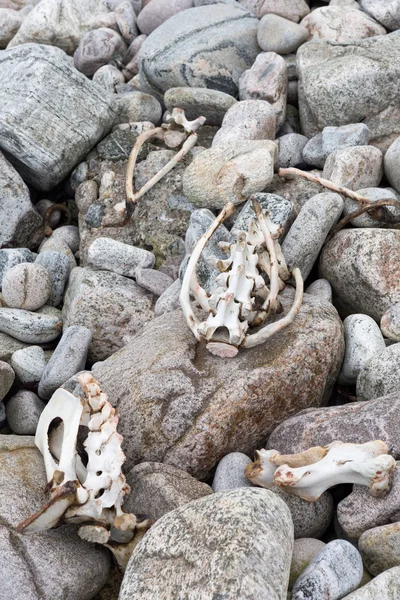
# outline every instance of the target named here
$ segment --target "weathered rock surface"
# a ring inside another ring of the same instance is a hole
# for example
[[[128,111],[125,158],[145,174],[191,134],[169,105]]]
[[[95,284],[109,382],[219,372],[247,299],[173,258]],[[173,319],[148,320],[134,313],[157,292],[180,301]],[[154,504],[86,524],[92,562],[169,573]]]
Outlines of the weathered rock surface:
[[[257,39],[260,46],[265,52],[274,52],[285,55],[296,51],[300,45],[304,43],[309,37],[309,32],[303,25],[299,25],[289,20],[274,14],[267,14],[261,19],[257,35]]]
[[[289,508],[292,517],[294,529],[294,538],[313,537],[318,538],[323,536],[330,524],[334,512],[334,508],[332,496],[329,491],[325,492],[316,502],[309,502],[302,499],[294,494],[288,493],[274,486],[270,491],[279,496]]]
[[[362,9],[373,17],[388,29],[391,30],[397,30],[400,26],[400,8],[398,2],[395,0],[359,0]]]
[[[6,48],[8,44],[16,34],[22,23],[25,15],[19,11],[7,8],[2,8],[0,5],[0,49]]]
[[[57,338],[61,332],[62,326],[62,322],[59,317],[51,314],[42,314],[20,309],[0,308],[0,331],[9,335],[23,342],[38,344],[49,342]]]
[[[84,34],[74,54],[74,64],[77,69],[88,77],[93,76],[96,71],[110,62],[115,59],[121,60],[127,49],[127,47],[121,35],[116,31],[107,27],[102,27],[88,32]]]
[[[252,65],[259,51],[256,38],[258,22],[255,17],[235,6],[218,4],[194,8],[175,15],[156,29],[156,33],[149,35],[143,44],[139,57],[139,67],[141,86],[142,90],[160,96],[170,88],[182,86],[212,88],[236,96],[238,81],[241,73]],[[182,57],[185,57],[184,69],[182,69]]]
[[[46,405],[37,395],[30,391],[26,390],[21,390],[8,400],[6,408],[7,421],[13,433],[20,435],[35,435],[40,415]]]
[[[329,155],[325,163],[323,171],[323,177],[330,180],[334,183],[348,188],[352,190],[357,190],[363,188],[378,186],[382,178],[383,172],[383,158],[382,153],[379,149],[372,146],[356,146],[354,147],[342,148]]]
[[[142,10],[140,11],[138,19],[138,26],[141,32],[148,35],[168,19],[174,15],[182,11],[193,7],[193,0],[153,0],[150,2],[146,3]]]
[[[233,600],[239,597],[244,600],[282,600],[286,597],[293,543],[293,528],[288,510],[284,503],[267,490],[243,489],[211,495],[192,502],[166,515],[155,524],[135,550],[128,565],[119,596],[120,600],[154,600],[163,596],[168,597],[200,597],[222,595],[227,600]]]
[[[275,14],[295,22],[300,21],[304,16],[308,14],[310,10],[305,0],[238,0],[239,4],[251,11],[259,18],[263,17],[266,14]]]
[[[274,140],[276,131],[276,115],[272,106],[267,102],[263,100],[242,100],[231,107],[227,112],[222,122],[222,125],[214,137],[212,144],[213,147],[224,143],[241,142],[245,140]]]
[[[6,395],[11,387],[13,383],[15,378],[15,374],[11,366],[5,362],[0,361],[0,400],[2,400]]]
[[[211,89],[187,87],[176,87],[168,90],[164,96],[164,102],[168,110],[171,111],[175,108],[178,107],[183,109],[188,120],[193,120],[200,116],[205,116],[207,125],[216,125],[220,126],[225,115],[229,108],[237,102],[235,98],[223,92]]]
[[[0,148],[6,152],[9,159],[16,167],[26,181],[41,190],[48,190],[60,182],[110,128],[115,117],[114,102],[111,96],[99,86],[91,82],[71,66],[66,54],[57,48],[41,45],[24,44],[0,53]]]
[[[245,475],[245,467],[252,462],[248,456],[239,452],[231,452],[222,458],[219,462],[212,483],[212,488],[214,492],[220,492],[237,489],[245,487],[253,487],[253,485]]]
[[[358,40],[375,36],[387,34],[385,28],[368,15],[362,11],[353,9],[346,6],[329,6],[315,9],[302,20],[301,24],[308,32],[311,38],[343,43],[344,42],[352,43]]]
[[[400,342],[400,302],[392,306],[382,317],[380,324],[382,333],[386,337],[396,342]]]
[[[400,343],[395,343],[384,349],[378,354],[365,363],[359,373],[357,380],[357,398],[361,401],[369,400],[381,397],[391,393],[400,391]]]
[[[303,151],[303,157],[306,163],[319,168],[323,168],[326,160],[330,154],[338,150],[346,147],[359,146],[364,146],[368,145],[370,134],[368,127],[362,123],[354,123],[356,124],[345,125],[338,127],[324,127],[323,131],[310,139]]]
[[[369,584],[363,586],[359,589],[344,597],[343,600],[378,600],[397,600],[398,593],[400,582],[400,567],[394,567],[375,577]]]
[[[276,424],[302,408],[320,404],[329,392],[341,363],[343,348],[341,324],[333,307],[312,297],[305,296],[303,305],[292,326],[270,339],[267,344],[248,350],[241,350],[236,358],[228,361],[211,355],[202,344],[198,346],[180,310],[164,315],[154,320],[119,352],[94,368],[94,373],[108,394],[111,402],[118,407],[120,417],[119,430],[124,437],[128,468],[142,461],[162,461],[187,471],[196,477],[204,478],[221,458],[230,452],[239,451],[250,455],[261,446]]]
[[[320,552],[324,548],[326,544],[319,540],[312,538],[298,538],[300,539],[295,539],[294,544],[289,583],[289,588],[290,590],[295,582],[305,569],[314,556]]]
[[[400,566],[400,523],[393,523],[379,527],[375,527],[363,533],[358,542],[358,546],[364,561],[366,567],[371,574],[375,576],[390,568]]]

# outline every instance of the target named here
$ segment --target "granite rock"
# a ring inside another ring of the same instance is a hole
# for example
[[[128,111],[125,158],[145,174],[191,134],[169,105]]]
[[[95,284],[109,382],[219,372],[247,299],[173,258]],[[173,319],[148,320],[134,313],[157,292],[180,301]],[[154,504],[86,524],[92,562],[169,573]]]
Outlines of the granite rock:
[[[61,304],[68,279],[71,270],[69,258],[63,253],[49,250],[39,254],[35,262],[37,264],[45,268],[50,278],[51,284],[51,290],[50,295],[47,301],[47,304],[57,307]]]
[[[369,583],[357,590],[346,596],[342,600],[378,600],[397,600],[398,590],[400,583],[400,567],[394,567],[386,571],[375,578]]]
[[[293,553],[290,573],[289,590],[291,590],[295,582],[305,569],[313,558],[327,545],[323,542],[314,538],[299,538],[294,541]]]
[[[258,43],[262,49],[267,52],[275,52],[282,55],[293,53],[309,38],[309,32],[303,24],[304,20],[301,25],[297,24],[290,20],[274,14],[266,14],[260,21],[257,36]]]
[[[8,44],[16,34],[22,23],[25,15],[19,11],[14,10],[9,8],[4,8],[0,6],[0,49],[6,48]]]
[[[153,0],[147,3],[140,12],[137,21],[138,26],[141,32],[148,35],[170,18],[180,12],[193,7],[193,0]]]
[[[308,142],[308,138],[300,134],[294,133],[290,133],[279,137],[278,150],[277,167],[282,168],[297,167],[302,165],[303,161],[303,150]]]
[[[262,18],[265,14],[275,14],[294,22],[298,22],[310,12],[310,8],[305,0],[238,0],[240,5],[241,5],[255,14],[258,18]]]
[[[306,29],[310,37],[314,40],[324,40],[342,43],[346,42],[351,43],[367,38],[386,34],[386,29],[371,17],[362,11],[345,6],[329,6],[315,9],[301,21],[301,26]]]
[[[155,97],[141,92],[137,91],[117,96],[116,103],[118,114],[114,121],[114,125],[125,123],[149,121],[156,125],[161,121],[162,111],[161,105]]]
[[[400,302],[392,306],[382,317],[380,324],[381,330],[385,337],[396,342],[400,342]]]
[[[39,346],[30,346],[30,347],[17,350],[12,354],[10,363],[17,377],[23,384],[39,382],[46,365],[44,350]],[[25,432],[31,434],[35,432]]]
[[[0,249],[0,286],[1,288],[2,280],[4,275],[9,269],[18,264],[23,263],[30,262],[34,262],[36,254],[32,252],[26,248],[10,248],[6,249]]]
[[[400,6],[396,0],[359,0],[362,9],[389,30],[396,30],[400,28]]]
[[[245,487],[253,487],[253,485],[246,477],[244,472],[247,465],[252,462],[248,456],[239,452],[231,452],[222,458],[219,462],[212,483],[212,488],[214,492],[220,492],[237,489]]]
[[[114,93],[117,85],[125,83],[125,78],[118,68],[112,65],[104,65],[98,69],[92,77],[92,81],[103,87],[108,91]]]
[[[10,365],[6,362],[0,361],[0,401],[4,399],[11,387],[15,379],[15,375],[14,371]]]
[[[306,293],[309,294],[314,295],[328,302],[332,302],[332,288],[329,282],[325,279],[317,279],[306,288]]]
[[[13,433],[20,435],[35,435],[37,426],[41,413],[46,405],[33,391],[21,390],[9,399],[6,406],[6,411],[7,421]]]
[[[385,154],[384,159],[384,168],[385,174],[387,178],[390,183],[395,189],[398,193],[400,190],[400,179],[397,168],[398,162],[400,155],[400,137],[398,137],[390,146]]]
[[[11,357],[14,352],[20,349],[24,348],[29,345],[16,339],[4,333],[0,332],[0,360],[5,362],[10,363]]]
[[[141,287],[158,297],[162,295],[173,283],[173,279],[168,275],[159,271],[154,269],[137,267],[135,271],[135,275],[136,281]]]
[[[259,193],[252,195],[259,201],[263,211],[268,211],[269,218],[274,224],[278,225],[283,231],[283,236],[287,233],[294,220],[294,211],[292,203],[286,199],[274,194],[264,193]],[[236,235],[240,231],[247,231],[250,219],[257,219],[253,209],[251,199],[249,199],[243,207],[237,216],[231,230],[232,234]]]
[[[42,314],[38,312],[32,312],[20,309],[4,308],[0,308],[0,331],[9,335],[23,342],[34,344],[40,344],[52,341],[59,336],[62,328],[62,320],[57,316]]]
[[[400,343],[394,343],[377,354],[364,363],[358,374],[356,391],[358,400],[362,401],[376,399],[394,392],[400,392]]]
[[[212,145],[214,147],[223,144],[241,143],[246,140],[272,140],[275,138],[276,124],[276,116],[273,107],[267,102],[263,100],[253,100],[251,99],[238,102],[229,108],[223,119],[221,127],[214,137]]]
[[[88,77],[93,76],[98,69],[117,59],[121,60],[127,49],[126,43],[120,34],[112,29],[106,27],[102,27],[85,33],[80,41],[79,45],[74,54],[74,64],[76,69]]]
[[[174,108],[178,107],[183,109],[188,120],[193,120],[200,116],[205,116],[207,125],[215,125],[220,126],[227,111],[237,102],[235,98],[223,92],[217,90],[195,87],[177,87],[167,90],[164,96],[164,103],[168,111],[172,111]]]
[[[377,187],[382,179],[383,171],[383,157],[381,151],[373,146],[354,146],[356,147],[344,148],[337,150],[328,156],[323,169],[323,177],[330,180],[334,183],[348,188],[352,190],[357,190],[361,188]]]
[[[345,147],[360,146],[364,146],[368,145],[370,134],[368,127],[363,123],[353,123],[355,124],[344,125],[340,127],[325,127],[321,132],[310,139],[304,149],[303,154],[304,161],[308,164],[315,167],[323,168],[326,160],[330,154]]]
[[[358,540],[358,546],[365,565],[369,572],[375,576],[391,568],[400,566],[400,523],[392,523],[365,531]]]
[[[7,270],[2,280],[2,292],[4,301],[9,308],[23,309],[31,311],[35,311],[45,305],[51,294],[51,280],[47,270],[42,265],[36,263],[24,263],[18,264]]]
[[[397,200],[396,192],[393,190],[375,187],[357,190],[358,193],[371,200],[372,202],[380,200]],[[356,227],[390,228],[394,226],[389,222],[384,222],[385,215],[377,219],[366,213],[351,220],[351,224]],[[358,203],[349,198],[345,198],[344,215],[348,214],[355,211],[360,207]],[[384,211],[389,215],[389,219],[396,219],[400,222],[400,212],[399,208],[387,206]]]
[[[279,496],[287,505],[291,513],[294,527],[294,539],[307,537],[312,538],[319,538],[323,536],[331,523],[334,512],[334,506],[332,496],[329,491],[325,492],[317,501],[309,502],[299,497],[294,494],[288,493],[274,486],[270,491]]]
[[[155,316],[159,316],[167,312],[171,312],[180,306],[179,298],[182,285],[180,279],[176,279],[173,284],[168,287],[161,295],[157,300],[155,306]]]
[[[318,184],[299,177],[291,179],[286,179],[274,174],[272,182],[266,187],[264,191],[278,195],[292,202],[294,206],[295,212],[297,214],[308,200],[318,194],[326,193],[326,188]],[[322,177],[322,172],[313,170],[312,173]]]
[[[88,265],[104,270],[111,271],[122,276],[134,278],[137,267],[148,268],[153,268],[155,261],[155,255],[148,251],[107,237],[101,237],[94,240],[88,249]]]

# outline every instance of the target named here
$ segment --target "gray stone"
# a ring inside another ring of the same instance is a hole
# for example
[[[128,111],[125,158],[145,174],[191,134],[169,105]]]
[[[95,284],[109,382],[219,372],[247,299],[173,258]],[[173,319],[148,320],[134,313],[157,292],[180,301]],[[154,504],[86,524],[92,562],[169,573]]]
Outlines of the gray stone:
[[[66,243],[74,254],[79,250],[80,237],[79,236],[79,228],[75,225],[64,225],[55,229],[49,239],[51,242],[55,242],[62,241]]]
[[[2,427],[6,422],[6,410],[3,402],[0,401],[0,427]]]
[[[372,201],[397,199],[396,194],[394,190],[373,187],[357,190],[358,193],[364,196]],[[380,228],[393,226],[389,223],[384,223],[385,216],[375,219],[367,213],[365,213],[351,221],[351,224],[356,227],[369,227]],[[344,198],[344,216],[359,209],[361,205],[349,198]],[[400,212],[399,208],[387,206],[385,209],[387,212],[389,219],[396,219],[400,222]]]
[[[396,0],[358,0],[363,10],[383,25],[390,30],[396,30],[400,28],[400,6]]]
[[[273,170],[276,154],[276,146],[274,142],[267,140],[238,140],[220,144],[197,155],[184,173],[182,182],[184,195],[197,207],[215,209],[221,209],[228,200],[236,205],[244,202],[251,194],[262,191],[271,181],[273,177]]]
[[[115,89],[118,84],[125,83],[125,78],[121,72],[115,66],[111,65],[104,65],[98,69],[93,76],[92,80],[103,87],[108,91],[114,93]]]
[[[299,538],[294,541],[293,553],[291,565],[289,584],[289,590],[291,590],[295,582],[303,572],[310,562],[326,545],[325,543],[314,538]]]
[[[180,12],[193,7],[193,0],[152,0],[152,2],[147,2],[139,14],[138,21],[138,26],[141,32],[148,35],[170,18]]]
[[[30,383],[35,383],[39,382],[46,365],[44,350],[38,346],[30,346],[30,347],[17,350],[11,357],[11,365],[17,377],[23,384]]]
[[[118,32],[106,27],[103,27],[84,33],[81,39],[79,45],[74,54],[74,64],[76,69],[88,77],[93,76],[97,70],[111,61],[116,59],[121,60],[127,49],[124,39]]]
[[[38,393],[41,398],[45,400],[49,400],[54,392],[66,382],[70,378],[85,368],[86,360],[90,343],[92,339],[92,331],[86,327],[82,326],[71,326],[65,328],[62,336],[55,350],[42,373],[38,389]]]
[[[328,302],[332,303],[332,288],[329,282],[325,279],[318,279],[311,284],[305,290],[307,294],[315,295],[317,297]]]
[[[62,328],[62,322],[60,318],[54,316],[32,312],[20,309],[0,308],[0,331],[9,335],[23,342],[34,344],[40,344],[52,341],[59,336]]]
[[[326,545],[312,560],[294,584],[292,591],[292,600],[302,600],[306,598],[333,600],[339,600],[359,586],[363,576],[363,563],[359,552],[352,544],[343,540],[334,540]]]
[[[394,304],[400,301],[400,231],[381,229],[348,229],[340,231],[322,250],[319,268],[320,276],[326,279],[331,283],[334,293],[334,301],[343,317],[356,313],[366,314],[379,322],[383,314]]]
[[[212,483],[212,488],[214,492],[220,492],[247,487],[253,487],[252,483],[247,479],[244,472],[247,465],[252,462],[248,456],[239,452],[232,452],[223,457],[219,462]]]
[[[131,336],[138,332],[153,315],[152,296],[131,280],[111,272],[101,271],[95,271],[85,268],[77,268],[72,271],[65,296],[63,310],[64,329],[74,325],[80,325],[86,327],[92,331],[93,335],[89,350],[88,357],[91,361],[104,360],[123,346],[123,336]],[[0,331],[1,329],[1,311],[6,309],[0,309]]]
[[[101,26],[108,17],[110,25],[114,20],[109,12],[106,0],[43,0],[39,3],[30,1],[29,4],[38,4],[25,19],[22,26],[8,47],[29,43],[44,44],[52,46],[57,46],[70,55],[75,51],[83,34],[91,29]]]
[[[329,155],[325,163],[323,171],[323,177],[330,180],[334,183],[355,190],[362,188],[373,187],[377,187],[382,179],[383,171],[383,157],[381,151],[373,146],[356,146],[354,147],[340,149]]]
[[[394,392],[400,391],[400,343],[395,343],[390,346],[382,350],[379,354],[375,355],[361,367],[357,380],[357,398],[361,401],[376,399]]]
[[[306,29],[310,37],[314,40],[324,40],[341,43],[353,43],[360,40],[374,36],[385,35],[387,30],[378,23],[371,17],[362,11],[345,6],[329,6],[315,9],[301,21],[301,25]]]
[[[284,503],[268,490],[256,489],[241,489],[212,495],[191,502],[166,515],[155,524],[135,550],[129,562],[121,588],[119,600],[154,600],[163,596],[173,598],[178,593],[183,597],[203,597],[205,593],[210,597],[223,594],[225,600],[233,600],[239,597],[243,600],[282,600],[286,595],[293,544],[293,527],[288,510]],[[177,563],[176,554],[178,548],[181,559]],[[187,569],[189,562],[193,567]]]
[[[268,441],[268,448],[272,448],[284,454],[301,452],[313,446],[327,445],[336,440],[352,443],[363,443],[378,439],[382,440],[388,445],[389,451],[396,459],[400,458],[400,436],[397,425],[400,413],[400,400],[398,394],[392,394],[388,396],[367,402],[358,402],[335,407],[328,407],[306,410],[293,417],[289,418],[275,429]]]
[[[137,267],[148,268],[152,268],[155,263],[155,257],[153,253],[143,249],[105,237],[101,237],[94,240],[88,249],[88,265],[119,274],[128,277],[134,278]]]
[[[154,269],[137,267],[135,271],[135,275],[136,281],[141,287],[150,292],[156,296],[161,296],[173,283],[173,279],[166,274]]]
[[[0,361],[0,401],[4,399],[11,387],[15,379],[15,375],[14,371],[8,363]]]
[[[299,104],[304,135],[311,137],[327,126],[340,126],[362,121],[369,128],[372,140],[383,141],[390,138],[395,134],[400,135],[400,106],[399,102],[400,78],[400,37],[395,33],[348,43],[333,43],[326,41],[312,41],[302,46],[298,51],[299,91]]]
[[[51,281],[51,290],[50,295],[47,301],[49,305],[57,307],[61,304],[63,298],[65,287],[67,283],[70,271],[70,263],[68,257],[60,252],[54,251],[46,251],[39,254],[35,262],[45,268],[47,271]]]
[[[338,221],[343,209],[343,201],[340,195],[335,193],[325,192],[326,193],[316,195],[305,203],[289,231],[282,244],[282,250],[289,268],[300,267],[304,281],[307,278],[319,254],[328,233],[334,224]]]
[[[47,199],[43,199],[35,204],[35,210],[42,216],[43,220],[47,211],[47,210],[55,205],[55,203]],[[49,224],[52,229],[56,228],[60,222],[62,214],[60,210],[54,210],[51,215],[48,221]]]
[[[177,87],[167,90],[164,96],[164,103],[167,109],[170,111],[177,107],[182,108],[185,112],[186,117],[190,120],[195,119],[200,116],[205,116],[207,125],[215,125],[220,126],[227,111],[237,102],[235,98],[223,92],[216,90],[203,88],[183,87]]]
[[[318,538],[323,536],[330,524],[334,513],[334,506],[332,496],[329,492],[325,492],[317,501],[309,502],[299,497],[294,494],[288,493],[274,486],[270,491],[279,496],[287,505],[291,513],[294,527],[294,538],[313,537]]]
[[[0,249],[0,288],[2,281],[4,275],[9,269],[18,264],[23,263],[30,262],[34,262],[35,258],[37,255],[26,248],[12,248],[8,249]]]
[[[287,75],[288,81],[296,80],[298,79],[297,68],[297,61],[296,54],[290,54],[283,56],[287,69]]]
[[[0,504],[1,508],[0,543],[3,574],[0,596],[1,600],[16,598],[23,600],[87,600],[94,597],[106,582],[110,565],[110,556],[107,550],[79,538],[76,526],[70,525],[30,535],[19,534],[14,530],[18,524],[39,510],[49,500],[45,491],[47,482],[42,455],[34,444],[34,438],[29,436],[4,435],[0,436]]]
[[[284,124],[286,114],[287,92],[287,71],[286,64],[283,58],[274,52],[261,52],[257,57],[251,68],[245,71],[241,76],[239,80],[239,97],[241,101],[249,100],[262,100],[270,103],[274,110],[276,115],[276,131]],[[273,133],[269,139],[274,139]]]
[[[156,29],[157,33],[148,37],[143,43],[139,57],[139,67],[141,86],[143,90],[161,96],[170,88],[183,86],[192,87],[206,87],[224,92],[233,96],[237,96],[237,85],[241,73],[252,65],[259,51],[256,38],[258,20],[238,7],[220,4],[198,7],[175,15]],[[182,70],[182,57],[185,57],[185,68]]]
[[[311,11],[305,0],[238,0],[241,5],[254,13],[259,18],[260,18],[267,14],[275,14],[295,22],[298,22]]]
[[[342,600],[378,600],[397,600],[400,583],[400,567],[394,567],[379,575],[370,582],[359,589],[346,596]]]
[[[306,164],[323,169],[328,154],[325,154],[323,147],[323,142],[322,133],[318,133],[312,137],[305,146],[303,150],[303,159]]]
[[[369,572],[375,576],[391,568],[400,566],[400,523],[392,523],[371,529],[363,533],[357,543],[365,565]]]
[[[26,390],[21,390],[7,401],[6,410],[7,421],[13,433],[20,435],[35,435],[37,426],[41,414],[46,404],[33,392]]]
[[[22,263],[14,266],[8,270],[3,277],[2,284],[2,292],[4,300],[8,307],[34,311],[40,308],[46,303],[50,296],[51,292],[51,281],[47,270],[41,265],[37,263]]]
[[[275,174],[272,181],[263,191],[276,194],[292,202],[294,206],[296,215],[298,213],[307,201],[316,195],[322,193],[326,193],[326,188],[316,183],[307,180],[300,177],[296,177],[292,179],[286,179]],[[312,173],[318,176],[323,176],[320,171],[313,170]]]
[[[32,205],[28,188],[18,173],[0,152],[0,208],[2,217],[0,224],[0,248],[7,248],[7,246],[27,246],[34,249],[40,242],[44,236],[43,222],[42,218]],[[1,81],[1,55],[0,53],[0,83]],[[0,119],[1,117],[4,105],[0,107]],[[5,140],[0,140],[0,147],[1,147]],[[0,133],[3,129],[3,123],[0,128]],[[14,260],[16,255],[14,250]]]
[[[196,499],[212,494],[212,489],[206,484],[198,481],[187,473],[168,464],[152,462],[146,462],[135,466],[126,475],[127,484],[131,487],[131,492],[126,499],[124,505],[124,510],[136,514],[144,514],[152,519],[157,520],[167,513]]]
[[[385,174],[387,178],[390,183],[395,189],[398,193],[400,190],[400,179],[398,171],[398,164],[400,156],[400,137],[398,137],[390,146],[385,154],[384,159],[384,166]]]
[[[0,6],[0,49],[6,48],[8,44],[12,39],[17,32],[21,25],[23,21],[25,15],[18,11],[12,10],[14,9],[4,8]]]
[[[19,10],[23,9],[27,7],[31,7],[35,5],[40,1],[38,0],[1,0],[1,7],[4,8],[9,8],[15,10]]]
[[[156,125],[161,121],[162,111],[161,105],[155,97],[138,91],[131,93],[117,96],[116,101],[118,115],[114,121],[114,125],[125,123],[149,121]]]
[[[70,177],[69,184],[73,192],[81,185],[79,184],[83,183],[87,178],[89,169],[87,161],[83,161],[73,170]],[[76,197],[75,200],[76,202]]]
[[[267,102],[263,100],[251,100],[244,100],[233,105],[227,112],[222,122],[222,126],[214,137],[212,145],[214,147],[218,145],[230,143],[239,143],[245,140],[272,140],[275,138],[276,124],[276,117],[273,107]]]
[[[131,44],[139,33],[136,15],[132,4],[130,0],[123,0],[118,2],[113,12],[116,18],[118,28],[123,38],[127,44]]]
[[[356,123],[348,125],[344,125],[340,127],[324,127],[323,131],[310,139],[303,152],[303,157],[306,163],[316,167],[323,168],[326,160],[329,154],[346,147],[359,146],[365,146],[369,143],[370,133],[368,127],[363,123]]]
[[[396,342],[400,342],[400,302],[392,306],[382,317],[380,324],[381,330],[385,337]]]
[[[69,274],[77,265],[76,260],[74,254],[68,244],[63,240],[52,236],[46,239],[39,248],[39,255],[48,252],[56,252],[60,253],[64,255],[68,258],[69,268]]]
[[[23,348],[27,347],[27,344],[20,341],[4,333],[0,333],[0,361],[3,361],[9,363],[11,359],[12,354],[16,351]]]
[[[201,6],[203,6],[213,4],[219,4],[219,3],[232,5],[237,6],[239,5],[237,1],[238,0],[194,0],[194,7]]]
[[[268,211],[268,215],[271,221],[282,229],[284,235],[288,231],[294,219],[294,210],[291,202],[275,194],[258,193],[253,195],[260,203],[263,211]],[[232,227],[231,233],[236,236],[239,231],[248,231],[249,219],[257,219],[253,209],[251,199],[249,199],[239,213]]]
[[[397,521],[400,513],[400,464],[398,463],[395,469],[393,476],[392,486],[388,494],[382,497],[376,498],[372,496],[366,486],[358,485],[354,485],[352,493],[345,498],[338,504],[337,511],[337,515],[339,523],[348,537],[352,540],[357,540],[366,531],[379,526],[386,525],[393,521]]]
[[[295,133],[291,133],[279,137],[278,150],[277,167],[280,168],[296,167],[303,163],[303,150],[309,139],[302,135]]]
[[[49,190],[65,178],[71,170],[105,134],[112,124],[115,114],[113,98],[100,87],[87,79],[72,66],[64,52],[54,47],[24,44],[1,53],[0,60],[0,146],[27,182],[42,190]],[[27,128],[28,120],[32,125]],[[19,100],[25,98],[23,103]]]
[[[344,321],[345,349],[345,354],[341,370],[339,374],[338,381],[341,385],[355,385],[360,372],[370,359],[376,356],[380,356],[384,352],[386,348],[384,340],[378,325],[372,318],[364,314],[354,314],[349,316]],[[386,394],[378,394],[381,396]],[[359,400],[364,399],[360,397]]]
[[[296,51],[300,45],[307,41],[309,37],[309,31],[302,25],[297,24],[292,21],[275,14],[267,14],[261,18],[257,34],[257,40],[263,51],[270,52],[275,52],[279,54],[289,54]]]
[[[119,413],[119,431],[124,437],[128,468],[142,461],[154,460],[174,465],[201,479],[209,475],[215,464],[228,453],[238,451],[248,454],[262,446],[272,429],[288,415],[307,407],[320,404],[328,397],[342,360],[343,345],[341,323],[333,307],[310,296],[305,296],[303,304],[292,326],[284,330],[268,341],[268,353],[263,345],[238,353],[234,360],[229,361],[217,358],[209,353],[204,344],[197,344],[180,310],[165,314],[152,321],[117,354],[93,369],[94,376],[98,379]],[[287,310],[292,301],[282,296],[282,302]],[[301,378],[305,364],[307,375]]]
[[[167,312],[171,312],[180,306],[179,297],[182,285],[180,279],[176,279],[173,284],[166,289],[157,300],[155,306],[155,316],[159,316]]]

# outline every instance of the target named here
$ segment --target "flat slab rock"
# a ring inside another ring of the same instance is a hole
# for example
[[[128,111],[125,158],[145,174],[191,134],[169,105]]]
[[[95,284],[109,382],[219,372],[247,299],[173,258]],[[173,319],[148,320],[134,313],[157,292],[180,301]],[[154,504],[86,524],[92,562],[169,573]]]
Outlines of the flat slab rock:
[[[0,52],[0,147],[26,181],[41,190],[49,190],[61,181],[111,127],[116,114],[112,97],[99,86],[93,83],[71,66],[66,54],[58,48],[36,44],[25,44]]]
[[[198,345],[180,310],[166,314],[152,321],[120,351],[94,368],[94,374],[119,412],[119,432],[123,435],[127,469],[143,461],[165,462],[184,470],[201,479],[208,475],[215,464],[229,452],[238,451],[252,455],[255,449],[262,447],[269,433],[280,423],[289,416],[311,406],[318,406],[327,399],[340,367],[343,354],[342,324],[334,307],[306,294],[303,305],[293,325],[271,338],[266,344],[247,350],[242,349],[234,359],[227,360],[211,355],[202,343]],[[282,297],[287,308],[290,301]]]

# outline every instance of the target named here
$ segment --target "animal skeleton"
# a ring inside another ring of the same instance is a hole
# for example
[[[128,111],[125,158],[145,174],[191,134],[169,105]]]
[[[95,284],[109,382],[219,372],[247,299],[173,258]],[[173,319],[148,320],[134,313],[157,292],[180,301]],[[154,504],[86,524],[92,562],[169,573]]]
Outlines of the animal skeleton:
[[[180,301],[187,323],[198,341],[206,340],[208,350],[219,357],[233,357],[238,353],[238,346],[249,348],[263,343],[275,333],[288,325],[293,321],[301,306],[303,294],[303,281],[300,270],[296,267],[290,274],[278,241],[281,231],[262,211],[259,203],[253,196],[252,203],[258,221],[250,220],[247,232],[239,232],[236,244],[218,244],[222,249],[230,254],[228,259],[216,262],[216,266],[222,272],[217,278],[218,288],[210,295],[200,286],[196,273],[196,266],[207,242],[222,222],[235,211],[233,203],[227,204],[206,232],[200,238],[194,248],[183,279],[180,297]],[[293,304],[287,315],[278,321],[269,324],[253,334],[247,334],[248,327],[261,325],[270,315],[278,314],[283,310],[278,298],[279,292],[292,275],[297,286]],[[190,295],[191,291],[202,309],[209,313],[205,321],[200,322],[195,315],[190,304]],[[269,279],[270,288],[268,289],[260,272],[265,272]]]
[[[27,534],[46,530],[62,523],[82,524],[78,532],[83,539],[103,544],[112,550],[120,567],[124,568],[132,550],[151,523],[147,520],[140,524],[133,514],[125,513],[122,508],[124,497],[131,491],[121,470],[125,457],[121,448],[122,436],[117,433],[118,418],[105,393],[101,391],[99,385],[89,372],[78,376],[83,392],[83,397],[77,397],[62,388],[56,391],[40,416],[35,439],[35,443],[43,455],[48,483],[50,499],[41,510],[18,525],[17,530]],[[79,426],[87,426],[90,432],[83,444],[87,454],[87,467],[83,463],[76,449]],[[55,419],[62,419],[61,423],[49,435],[49,428]]]
[[[269,489],[275,485],[287,492],[293,493],[306,500],[311,501],[317,500],[325,490],[333,486],[342,483],[354,483],[368,486],[371,495],[379,497],[387,493],[390,489],[396,462],[394,458],[388,454],[388,446],[380,440],[376,440],[362,444],[343,443],[339,440],[323,447],[314,447],[304,452],[291,455],[281,455],[275,450],[264,450],[257,451],[257,460],[246,467],[245,474],[251,482]]]

